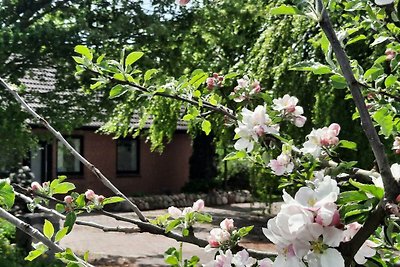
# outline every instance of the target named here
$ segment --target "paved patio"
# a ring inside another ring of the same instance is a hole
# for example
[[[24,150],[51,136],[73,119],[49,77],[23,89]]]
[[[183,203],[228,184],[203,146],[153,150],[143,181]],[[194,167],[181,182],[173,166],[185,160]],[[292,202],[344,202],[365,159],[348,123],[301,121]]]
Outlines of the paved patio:
[[[68,247],[81,254],[88,250],[90,251],[90,260],[98,266],[124,266],[126,267],[165,266],[163,254],[170,246],[178,247],[179,243],[172,239],[162,236],[153,235],[148,233],[136,233],[130,234],[111,232],[104,232],[101,230],[88,227],[75,225],[73,231],[61,241],[62,247]],[[274,247],[268,241],[262,233],[261,228],[266,226],[266,222],[271,216],[266,214],[266,205],[258,203],[252,204],[246,203],[242,203],[210,208],[206,206],[206,212],[213,216],[213,224],[203,224],[196,227],[196,235],[202,238],[206,238],[210,230],[218,225],[226,217],[234,218],[236,227],[248,225],[254,225],[254,229],[248,237],[243,240],[242,245],[247,247],[265,251],[274,251]],[[106,226],[133,226],[130,224],[118,221],[103,215],[91,215],[87,216],[80,216],[80,220],[93,221]],[[212,259],[212,255],[205,253],[204,249],[194,245],[185,243],[183,249],[185,258],[189,258],[193,255],[198,255],[204,263]],[[149,218],[153,218],[158,215],[166,213],[166,210],[145,211],[144,214]],[[132,213],[124,213],[123,216],[133,217],[137,217]]]

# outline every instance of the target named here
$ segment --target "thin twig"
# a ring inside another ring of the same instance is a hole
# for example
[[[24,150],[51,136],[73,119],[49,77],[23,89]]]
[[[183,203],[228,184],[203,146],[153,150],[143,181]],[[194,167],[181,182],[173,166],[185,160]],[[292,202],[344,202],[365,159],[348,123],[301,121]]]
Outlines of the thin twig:
[[[23,108],[25,109],[51,132],[71,153],[76,158],[91,171],[92,171],[99,180],[108,188],[114,193],[119,196],[125,199],[129,204],[131,208],[138,216],[142,221],[147,221],[146,217],[142,213],[138,207],[127,197],[116,187],[112,184],[106,176],[96,167],[85,158],[69,144],[59,131],[55,130],[47,121],[32,109],[16,91],[1,78],[0,77],[0,82],[8,92],[12,94],[16,100],[20,103]]]
[[[97,223],[79,220],[75,220],[75,224],[99,229],[105,232],[114,232],[131,233],[138,232],[138,228],[136,227],[123,227],[119,226],[115,227],[110,227],[102,225]],[[35,207],[41,211],[51,214],[52,214],[65,221],[66,220],[66,216],[53,209],[51,209],[39,204],[36,204]],[[15,195],[20,198],[27,203],[33,203],[33,199],[20,193],[16,192],[15,191]]]

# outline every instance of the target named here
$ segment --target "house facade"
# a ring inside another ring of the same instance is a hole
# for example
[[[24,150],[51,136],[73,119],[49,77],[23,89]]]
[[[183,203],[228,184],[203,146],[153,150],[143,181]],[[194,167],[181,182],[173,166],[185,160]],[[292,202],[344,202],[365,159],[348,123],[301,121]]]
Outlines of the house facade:
[[[186,125],[179,124],[171,142],[166,145],[163,153],[151,152],[149,143],[145,142],[145,138],[126,138],[114,139],[113,136],[96,133],[99,127],[98,123],[91,123],[72,132],[65,136],[69,143],[104,174],[107,178],[125,194],[129,196],[147,193],[178,193],[183,186],[188,181],[189,173],[189,159],[192,153],[191,138],[185,131]],[[47,129],[36,126],[33,131],[41,141],[37,150],[31,152],[27,160],[37,181],[42,182],[51,180],[60,175],[64,175],[77,186],[77,192],[83,192],[88,189],[92,189],[98,194],[109,196],[113,193],[101,183],[91,171],[84,166],[67,151],[63,144],[53,138],[41,138],[39,137],[49,135]],[[22,80],[28,90],[50,90],[54,84],[54,76],[49,72],[39,72],[40,78],[30,77]]]

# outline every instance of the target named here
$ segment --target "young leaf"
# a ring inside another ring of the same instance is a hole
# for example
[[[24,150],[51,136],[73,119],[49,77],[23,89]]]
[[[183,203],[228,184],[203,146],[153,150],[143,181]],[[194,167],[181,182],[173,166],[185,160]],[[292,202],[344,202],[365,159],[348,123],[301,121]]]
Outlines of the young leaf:
[[[114,197],[105,198],[103,202],[102,203],[103,205],[115,203],[121,202],[125,201],[125,199],[121,197],[116,196],[112,196]]]
[[[126,66],[130,66],[131,65],[142,57],[145,54],[142,52],[132,52],[126,57],[125,64]]]
[[[340,147],[348,149],[357,151],[357,144],[354,142],[353,142],[346,140],[341,140],[339,143],[339,145]]]
[[[319,74],[318,75],[331,73],[331,69],[329,66],[321,64],[321,63],[310,61],[303,61],[298,63],[297,63],[290,68],[290,70],[305,71],[311,71],[315,74]]]
[[[69,182],[64,182],[55,186],[55,188],[53,190],[53,194],[65,194],[72,190],[74,190],[76,188],[74,184]]]
[[[45,236],[49,239],[51,239],[53,237],[54,233],[54,227],[51,222],[46,219],[45,218],[45,222],[43,228],[43,232]]]
[[[111,99],[118,97],[122,95],[128,91],[129,90],[125,87],[119,84],[116,85],[110,90],[109,97]]]
[[[76,214],[73,212],[71,212],[66,215],[66,219],[64,223],[64,227],[68,227],[68,229],[67,234],[71,232],[73,228],[74,224],[76,220]]]
[[[175,228],[182,223],[181,222],[179,219],[174,219],[176,220],[171,221],[167,226],[165,229],[166,234],[167,233],[174,229]]]
[[[74,50],[75,52],[80,54],[84,56],[90,60],[90,62],[93,58],[93,55],[89,48],[85,46],[81,45],[77,45]]]
[[[68,228],[70,227],[64,227],[58,231],[55,236],[55,242],[59,242],[61,239],[65,237],[68,232]]]
[[[384,189],[371,184],[363,184],[352,179],[350,179],[349,182],[355,187],[359,189],[363,192],[372,194],[374,196],[379,199],[382,199],[384,195]]]
[[[153,75],[159,71],[156,69],[149,69],[151,70],[147,70],[144,75],[144,80],[145,82],[150,80]]]
[[[5,206],[8,210],[9,209],[14,205],[15,198],[15,195],[13,189],[13,187],[9,184],[7,179],[0,179],[0,204]]]
[[[204,120],[201,125],[202,129],[206,134],[206,135],[210,135],[209,134],[211,131],[211,122],[207,120]]]
[[[300,10],[293,6],[283,5],[281,5],[281,6],[273,8],[270,10],[270,14],[275,15],[292,15],[301,14]]]

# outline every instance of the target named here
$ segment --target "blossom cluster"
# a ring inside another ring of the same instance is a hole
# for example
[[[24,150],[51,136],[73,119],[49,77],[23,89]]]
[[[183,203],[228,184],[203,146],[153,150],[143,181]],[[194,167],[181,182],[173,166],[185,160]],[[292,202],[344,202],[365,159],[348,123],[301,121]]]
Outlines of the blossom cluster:
[[[242,250],[234,254],[229,249],[225,252],[223,251],[219,251],[219,255],[216,256],[215,260],[209,262],[202,267],[229,267],[233,266],[238,267],[251,267],[255,266],[262,267],[272,267],[272,261],[268,258],[261,260],[257,261],[257,260],[249,256],[249,254],[246,250]]]
[[[44,193],[42,194],[47,194],[50,190],[50,184],[49,182],[45,182],[41,184],[35,181],[31,183],[31,189],[35,192]]]
[[[275,175],[280,176],[291,173],[292,172],[294,167],[294,163],[292,162],[292,158],[290,154],[290,151],[283,151],[277,158],[277,159],[270,160],[268,167],[270,167],[274,173]]]
[[[213,76],[206,79],[207,89],[212,90],[216,88],[222,87],[222,84],[224,80],[224,76],[222,76],[217,73],[213,73]]]
[[[238,126],[235,130],[236,135],[240,137],[234,146],[236,150],[247,150],[247,152],[251,152],[254,147],[254,142],[257,142],[260,136],[267,134],[279,134],[279,126],[273,123],[269,116],[266,112],[266,108],[260,105],[256,107],[254,111],[251,111],[246,108],[243,108],[241,113],[242,117],[242,120],[238,122]]]
[[[339,267],[344,266],[344,260],[337,248],[341,242],[346,242],[352,239],[360,227],[356,226],[355,224],[343,225],[335,202],[340,191],[336,181],[329,176],[325,176],[321,175],[316,177],[308,186],[302,187],[297,191],[294,198],[285,192],[283,196],[284,202],[278,215],[274,218],[269,220],[267,224],[267,228],[262,229],[265,236],[277,246],[278,254],[273,266],[306,266],[305,263],[312,267],[332,266]],[[366,261],[365,257],[372,257],[376,251],[371,249],[376,245],[369,241],[364,243],[362,247],[357,253],[355,257],[356,262],[363,265]]]
[[[338,144],[339,142],[338,136],[341,128],[339,124],[333,122],[329,127],[325,127],[318,129],[313,129],[309,135],[307,135],[307,141],[303,145],[302,152],[306,154],[310,154],[315,158],[319,157],[322,153],[324,148],[329,148]]]
[[[214,228],[210,231],[210,235],[208,237],[208,241],[209,245],[206,248],[207,252],[211,250],[211,248],[216,248],[229,247],[231,243],[231,239],[233,234],[234,229],[235,231],[234,221],[233,219],[225,218],[220,224],[220,228]]]
[[[183,217],[185,217],[186,214],[193,212],[200,212],[204,210],[205,204],[203,200],[201,199],[200,199],[195,202],[194,202],[192,207],[185,207],[182,212],[180,209],[173,206],[169,207],[168,209],[168,213],[172,218],[177,219]]]
[[[244,77],[237,80],[238,85],[234,88],[233,92],[229,95],[234,98],[232,99],[236,102],[241,102],[249,99],[254,95],[261,92],[261,87],[259,81],[255,80],[252,81],[246,74]]]
[[[287,95],[286,93],[282,98],[275,99],[273,100],[274,106],[273,104],[273,109],[281,113],[282,116],[292,122],[295,126],[299,127],[303,127],[307,119],[306,117],[302,115],[304,111],[302,107],[297,105],[298,101],[296,97]]]

